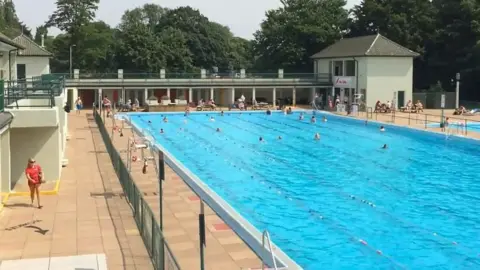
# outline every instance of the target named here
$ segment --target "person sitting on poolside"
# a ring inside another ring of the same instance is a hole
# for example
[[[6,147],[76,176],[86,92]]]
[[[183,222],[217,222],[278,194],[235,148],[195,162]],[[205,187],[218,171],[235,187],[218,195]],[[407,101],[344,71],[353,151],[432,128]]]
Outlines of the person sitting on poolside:
[[[211,122],[215,122],[215,120],[213,116],[211,118],[210,116],[210,120]]]
[[[163,134],[164,132],[164,130],[162,129],[160,129],[160,133]]]
[[[315,133],[314,140],[320,140],[320,134],[319,133]]]
[[[312,116],[310,122],[312,123],[316,123],[316,119],[315,116]]]
[[[221,130],[222,129],[218,128],[217,127],[216,132],[221,132]]]
[[[168,118],[166,116],[163,118],[163,122],[167,123],[168,122]]]
[[[382,147],[382,149],[387,149],[388,147],[387,143],[386,145],[385,143]]]
[[[304,119],[304,115],[302,111],[299,116],[299,120],[303,120]]]
[[[327,120],[326,116],[323,116],[322,120],[323,122],[327,122]]]
[[[380,132],[385,132],[385,130],[384,126],[381,126],[380,128]]]

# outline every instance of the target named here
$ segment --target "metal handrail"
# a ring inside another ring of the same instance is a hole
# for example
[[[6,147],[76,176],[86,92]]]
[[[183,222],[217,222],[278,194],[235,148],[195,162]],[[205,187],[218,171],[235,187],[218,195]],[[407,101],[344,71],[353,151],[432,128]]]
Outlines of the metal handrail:
[[[263,234],[262,235],[262,246],[265,250],[265,242],[267,241],[268,246],[272,261],[274,270],[278,270],[278,269],[274,253],[272,247],[272,245],[269,234],[267,230],[264,230]],[[266,260],[262,259],[262,268],[260,269],[265,269],[265,261]]]

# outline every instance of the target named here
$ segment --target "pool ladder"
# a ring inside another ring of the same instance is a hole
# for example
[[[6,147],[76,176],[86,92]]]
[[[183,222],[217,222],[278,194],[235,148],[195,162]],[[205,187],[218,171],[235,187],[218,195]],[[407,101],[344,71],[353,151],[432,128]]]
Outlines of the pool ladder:
[[[272,246],[271,239],[270,241],[270,236],[267,230],[264,230],[262,236],[262,246],[266,251],[266,247],[265,244],[268,244],[268,250],[270,254],[273,265],[273,268],[265,268],[266,264],[264,259],[262,259],[262,270],[264,269],[279,270],[279,269],[277,266],[276,260]]]

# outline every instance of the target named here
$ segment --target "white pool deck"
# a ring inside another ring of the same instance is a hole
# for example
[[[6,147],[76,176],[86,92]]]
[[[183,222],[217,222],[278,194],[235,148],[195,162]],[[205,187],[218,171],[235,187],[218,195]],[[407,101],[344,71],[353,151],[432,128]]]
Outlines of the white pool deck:
[[[52,257],[31,259],[9,260],[0,262],[0,270],[70,270],[107,270],[107,263],[105,254],[93,254],[89,255],[74,256],[56,257]]]

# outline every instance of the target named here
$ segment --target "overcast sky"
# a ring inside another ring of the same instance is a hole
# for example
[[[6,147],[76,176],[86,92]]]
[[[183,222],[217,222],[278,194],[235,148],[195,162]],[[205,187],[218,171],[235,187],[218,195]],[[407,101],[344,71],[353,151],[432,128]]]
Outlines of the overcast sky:
[[[189,5],[199,10],[211,20],[228,26],[235,35],[250,39],[252,38],[252,34],[257,30],[264,17],[266,10],[277,8],[280,4],[280,0],[100,0],[99,10],[97,12],[97,19],[102,20],[113,26],[117,25],[125,10],[141,6],[146,3],[154,3],[165,7],[172,8]],[[23,21],[33,30],[38,26],[44,23],[55,8],[55,0],[12,0],[15,4],[18,17]],[[360,4],[361,0],[347,0],[348,4],[347,7],[351,7],[356,4]],[[57,34],[59,31],[49,30],[53,34]]]

